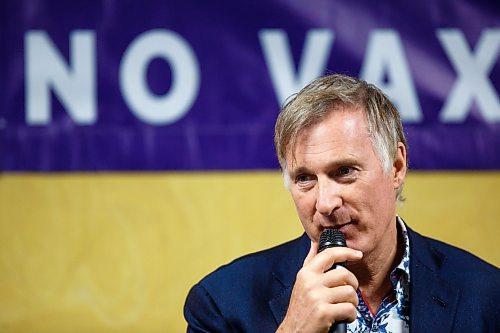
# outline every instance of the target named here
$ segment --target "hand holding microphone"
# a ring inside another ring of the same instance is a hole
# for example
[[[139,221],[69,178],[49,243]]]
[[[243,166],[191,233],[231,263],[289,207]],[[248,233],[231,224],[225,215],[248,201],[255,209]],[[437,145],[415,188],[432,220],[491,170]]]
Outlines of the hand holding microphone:
[[[319,253],[328,248],[335,247],[347,247],[345,238],[342,232],[337,229],[325,229],[320,236],[318,252]],[[343,322],[337,322],[333,324],[328,333],[347,333],[347,325],[345,321]],[[339,266],[345,267],[346,262],[342,262],[340,263],[334,263],[330,270],[334,269]]]
[[[356,320],[357,312],[356,307],[358,303],[358,298],[356,292],[358,282],[354,274],[346,269],[331,269],[347,261],[356,261],[362,258],[362,252],[345,247],[345,243],[338,243],[338,236],[332,237],[332,229],[329,231],[325,230],[326,234],[320,244],[312,242],[309,253],[305,259],[303,266],[298,273],[293,289],[288,309],[285,317],[277,332],[292,332],[296,331],[309,332],[328,332],[330,328],[336,327],[339,322]],[[341,331],[329,331],[333,332],[343,332]],[[341,232],[337,230],[333,233]]]

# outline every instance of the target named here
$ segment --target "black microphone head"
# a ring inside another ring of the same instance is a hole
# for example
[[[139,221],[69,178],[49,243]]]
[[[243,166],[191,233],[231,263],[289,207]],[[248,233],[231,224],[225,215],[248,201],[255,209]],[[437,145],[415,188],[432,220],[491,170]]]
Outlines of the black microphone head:
[[[346,241],[344,236],[342,232],[337,229],[325,229],[320,235],[318,252],[320,252],[327,248],[334,247],[346,247]]]

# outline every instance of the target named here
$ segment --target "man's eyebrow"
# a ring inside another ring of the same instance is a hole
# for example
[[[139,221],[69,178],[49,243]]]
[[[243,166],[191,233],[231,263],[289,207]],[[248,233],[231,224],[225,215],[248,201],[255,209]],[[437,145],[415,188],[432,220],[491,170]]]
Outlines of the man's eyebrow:
[[[332,169],[337,168],[341,166],[351,166],[360,165],[360,161],[358,159],[354,158],[347,157],[329,162],[326,166],[327,169]],[[302,174],[310,174],[314,173],[311,170],[304,166],[299,166],[290,170],[289,169],[289,174],[292,178],[297,175]]]
[[[346,157],[341,159],[333,161],[328,164],[328,167],[342,166],[346,166],[359,165],[360,161],[357,159],[353,157]]]
[[[295,178],[293,177],[296,176],[300,174],[310,174],[311,172],[310,170],[303,166],[299,166],[301,167],[294,168],[289,171],[289,175],[291,178]]]

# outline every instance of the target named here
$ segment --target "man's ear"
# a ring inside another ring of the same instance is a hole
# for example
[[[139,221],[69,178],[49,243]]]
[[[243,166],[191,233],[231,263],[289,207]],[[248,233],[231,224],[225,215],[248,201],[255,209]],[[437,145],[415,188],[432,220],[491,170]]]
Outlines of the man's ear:
[[[398,142],[398,144],[395,158],[393,163],[392,172],[394,188],[396,189],[402,186],[406,176],[407,168],[407,153],[405,145],[401,142]]]

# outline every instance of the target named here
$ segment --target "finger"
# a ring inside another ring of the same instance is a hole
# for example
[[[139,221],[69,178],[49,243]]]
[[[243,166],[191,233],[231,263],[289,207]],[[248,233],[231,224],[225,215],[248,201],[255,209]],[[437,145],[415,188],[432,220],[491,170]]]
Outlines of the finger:
[[[339,265],[336,269],[328,271],[324,274],[323,281],[323,285],[329,288],[340,286],[344,286],[346,285],[351,286],[355,290],[359,287],[359,283],[355,275],[351,271]]]
[[[333,319],[334,317],[335,322],[344,321],[349,322],[353,322],[356,318],[358,313],[356,307],[351,303],[335,303],[337,304],[332,304],[331,309],[331,314]]]
[[[327,320],[330,327],[336,323],[345,321],[346,322],[351,322],[355,320],[358,313],[356,307],[351,303],[348,302],[346,303],[326,304],[320,308],[321,316],[326,322]]]
[[[344,303],[351,303],[356,307],[359,302],[358,296],[355,289],[350,285],[345,285],[332,288],[328,288],[325,290],[323,292],[326,301],[331,304]]]
[[[307,263],[310,268],[311,269],[318,272],[324,272],[328,270],[336,263],[348,261],[357,261],[361,259],[363,255],[362,252],[352,249],[345,247],[334,247],[326,249],[320,253],[311,258]]]
[[[318,243],[311,241],[310,249],[309,252],[304,260],[304,265],[306,265],[313,257],[317,255],[318,249]]]

